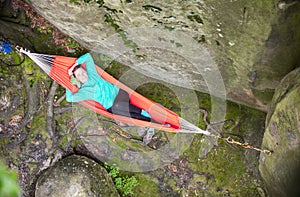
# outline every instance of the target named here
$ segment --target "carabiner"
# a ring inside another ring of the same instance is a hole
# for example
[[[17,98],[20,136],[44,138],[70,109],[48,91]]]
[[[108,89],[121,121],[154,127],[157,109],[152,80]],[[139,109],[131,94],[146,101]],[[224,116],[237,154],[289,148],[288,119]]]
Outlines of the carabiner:
[[[19,51],[23,48],[21,46],[17,45],[15,48],[16,51],[20,53],[22,51]]]
[[[25,53],[30,53],[30,51],[26,49],[25,49],[22,47],[18,45],[15,47],[15,48],[17,52],[27,54]]]

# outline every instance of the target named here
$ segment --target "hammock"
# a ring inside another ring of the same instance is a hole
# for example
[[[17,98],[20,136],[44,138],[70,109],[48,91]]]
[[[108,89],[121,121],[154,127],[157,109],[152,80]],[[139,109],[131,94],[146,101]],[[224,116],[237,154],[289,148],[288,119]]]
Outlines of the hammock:
[[[181,118],[174,112],[160,105],[141,95],[120,82],[99,67],[95,65],[97,71],[100,76],[106,80],[122,89],[127,92],[130,96],[130,103],[138,107],[147,111],[155,122],[149,122],[128,117],[119,115],[113,114],[109,112],[99,103],[93,100],[85,100],[78,103],[99,114],[127,124],[133,124],[137,126],[148,127],[168,132],[194,133],[203,134],[210,136],[215,136],[215,135],[206,130],[201,129],[189,122]],[[25,54],[29,57],[45,72],[54,80],[65,88],[69,90],[73,93],[77,92],[79,89],[70,82],[70,77],[68,74],[68,70],[75,62],[77,58],[54,55],[48,55],[44,54],[32,53],[22,48],[17,51]]]

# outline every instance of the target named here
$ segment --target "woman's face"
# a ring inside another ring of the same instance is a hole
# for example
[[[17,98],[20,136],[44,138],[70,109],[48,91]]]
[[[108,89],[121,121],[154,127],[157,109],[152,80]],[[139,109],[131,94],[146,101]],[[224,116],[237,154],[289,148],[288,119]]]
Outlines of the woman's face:
[[[74,73],[75,76],[78,81],[84,84],[88,79],[88,76],[86,70],[81,67],[77,69]]]

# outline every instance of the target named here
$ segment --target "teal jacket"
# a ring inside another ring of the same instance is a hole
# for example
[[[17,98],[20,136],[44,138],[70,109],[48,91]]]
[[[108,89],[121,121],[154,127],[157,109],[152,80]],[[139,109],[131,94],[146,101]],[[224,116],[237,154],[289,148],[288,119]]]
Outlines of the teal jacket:
[[[100,76],[98,74],[96,70],[94,62],[90,54],[88,53],[84,55],[83,55],[75,61],[79,64],[85,63],[88,76],[88,81],[82,85],[78,92],[73,94],[68,90],[66,90],[66,100],[69,102],[78,102],[86,100],[94,100],[98,102],[106,109],[110,108],[112,106],[115,99],[119,91],[119,87],[116,86],[105,80]]]

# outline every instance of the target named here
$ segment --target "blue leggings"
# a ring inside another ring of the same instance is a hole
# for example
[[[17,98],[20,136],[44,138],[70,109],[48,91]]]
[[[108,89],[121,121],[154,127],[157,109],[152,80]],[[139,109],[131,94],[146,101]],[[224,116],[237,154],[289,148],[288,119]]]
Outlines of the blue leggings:
[[[120,89],[118,94],[115,99],[113,105],[108,109],[107,110],[112,113],[115,114],[129,117],[141,120],[147,121],[151,121],[151,119],[142,115],[141,116],[142,109],[139,108],[134,105],[130,104],[130,101],[129,94],[125,91],[121,89]]]

